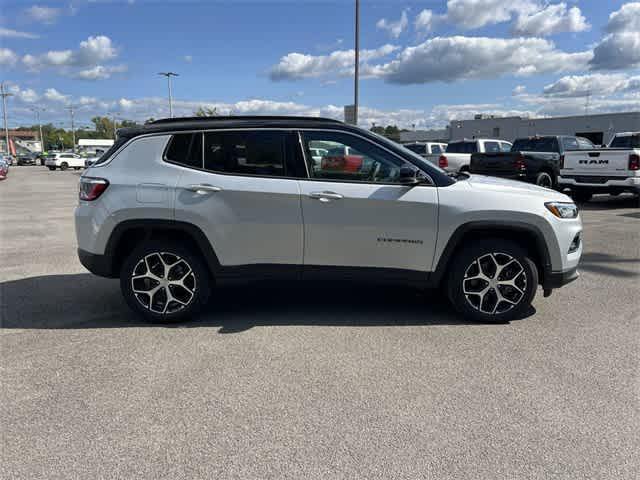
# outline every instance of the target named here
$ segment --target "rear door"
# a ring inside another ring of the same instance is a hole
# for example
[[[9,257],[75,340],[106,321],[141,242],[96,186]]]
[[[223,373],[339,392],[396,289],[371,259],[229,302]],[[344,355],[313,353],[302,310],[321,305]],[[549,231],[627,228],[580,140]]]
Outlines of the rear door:
[[[175,205],[176,220],[192,223],[202,229],[212,245],[222,266],[255,265],[302,265],[303,231],[299,187],[297,179],[301,174],[291,162],[292,141],[297,145],[297,134],[284,130],[233,130],[181,135],[194,135],[186,141],[191,143],[189,164],[179,179]],[[180,148],[174,154],[171,143],[167,149],[168,161],[180,161]],[[179,134],[171,142],[185,142]]]
[[[399,183],[400,167],[409,164],[391,152],[362,137],[346,132],[318,130],[302,131],[302,142],[307,160],[311,148],[324,148],[330,151],[346,147],[350,154],[344,161],[321,162],[321,166],[310,168],[310,179],[299,181],[304,221],[304,253],[305,275],[309,266],[338,267],[371,267],[426,271],[431,269],[436,238],[438,205],[436,187],[428,185],[409,187]]]

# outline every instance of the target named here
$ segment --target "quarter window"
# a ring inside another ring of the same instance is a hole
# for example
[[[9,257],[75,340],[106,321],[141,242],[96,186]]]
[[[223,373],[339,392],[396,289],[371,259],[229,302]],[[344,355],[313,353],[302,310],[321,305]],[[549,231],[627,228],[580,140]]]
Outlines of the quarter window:
[[[309,171],[312,178],[321,179],[376,183],[399,183],[400,168],[407,163],[369,142],[352,135],[336,132],[308,131],[303,134],[303,143],[309,164]]]
[[[202,133],[186,133],[184,134],[177,134],[173,136],[171,140],[165,156],[167,160],[187,167],[202,168]]]

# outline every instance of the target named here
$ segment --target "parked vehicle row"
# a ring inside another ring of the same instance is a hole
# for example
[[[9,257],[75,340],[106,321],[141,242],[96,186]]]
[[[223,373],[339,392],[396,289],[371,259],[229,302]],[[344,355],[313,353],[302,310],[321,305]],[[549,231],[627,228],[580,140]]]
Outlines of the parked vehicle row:
[[[59,169],[64,171],[70,168],[77,170],[85,168],[85,159],[78,154],[70,153],[54,153],[47,156],[45,160],[45,165],[51,170]]]
[[[397,283],[427,287],[442,287],[455,308],[468,318],[499,323],[527,312],[540,284],[546,295],[578,277],[577,268],[582,251],[582,224],[576,207],[569,197],[553,190],[508,180],[469,175],[452,176],[415,153],[369,131],[329,119],[285,117],[236,117],[161,120],[139,127],[120,130],[116,145],[82,175],[75,220],[80,262],[96,275],[119,278],[123,296],[131,308],[149,320],[163,322],[187,319],[205,304],[213,287],[230,281],[264,279],[340,279]]]

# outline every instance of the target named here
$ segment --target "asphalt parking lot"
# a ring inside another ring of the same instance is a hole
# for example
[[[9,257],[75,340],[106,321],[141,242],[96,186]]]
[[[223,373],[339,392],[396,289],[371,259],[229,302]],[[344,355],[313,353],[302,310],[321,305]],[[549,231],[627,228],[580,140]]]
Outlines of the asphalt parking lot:
[[[72,215],[77,195],[78,172],[52,172],[39,167],[13,167],[7,180],[0,183],[1,435],[0,478],[385,478],[587,478],[610,479],[637,478],[640,461],[640,213],[632,197],[597,197],[583,209],[585,249],[580,279],[545,300],[539,291],[533,316],[503,325],[471,324],[456,316],[437,295],[369,288],[334,290],[255,286],[229,289],[215,295],[210,307],[197,319],[185,325],[159,326],[143,324],[128,311],[120,295],[118,281],[93,277],[77,261]]]

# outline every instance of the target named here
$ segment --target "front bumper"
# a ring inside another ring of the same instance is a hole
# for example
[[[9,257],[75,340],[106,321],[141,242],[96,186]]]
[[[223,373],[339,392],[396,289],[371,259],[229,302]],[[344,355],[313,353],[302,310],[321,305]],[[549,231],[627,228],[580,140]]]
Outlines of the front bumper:
[[[577,266],[563,272],[552,272],[546,276],[543,286],[544,290],[550,290],[562,287],[563,286],[576,280],[579,276],[578,268]]]

